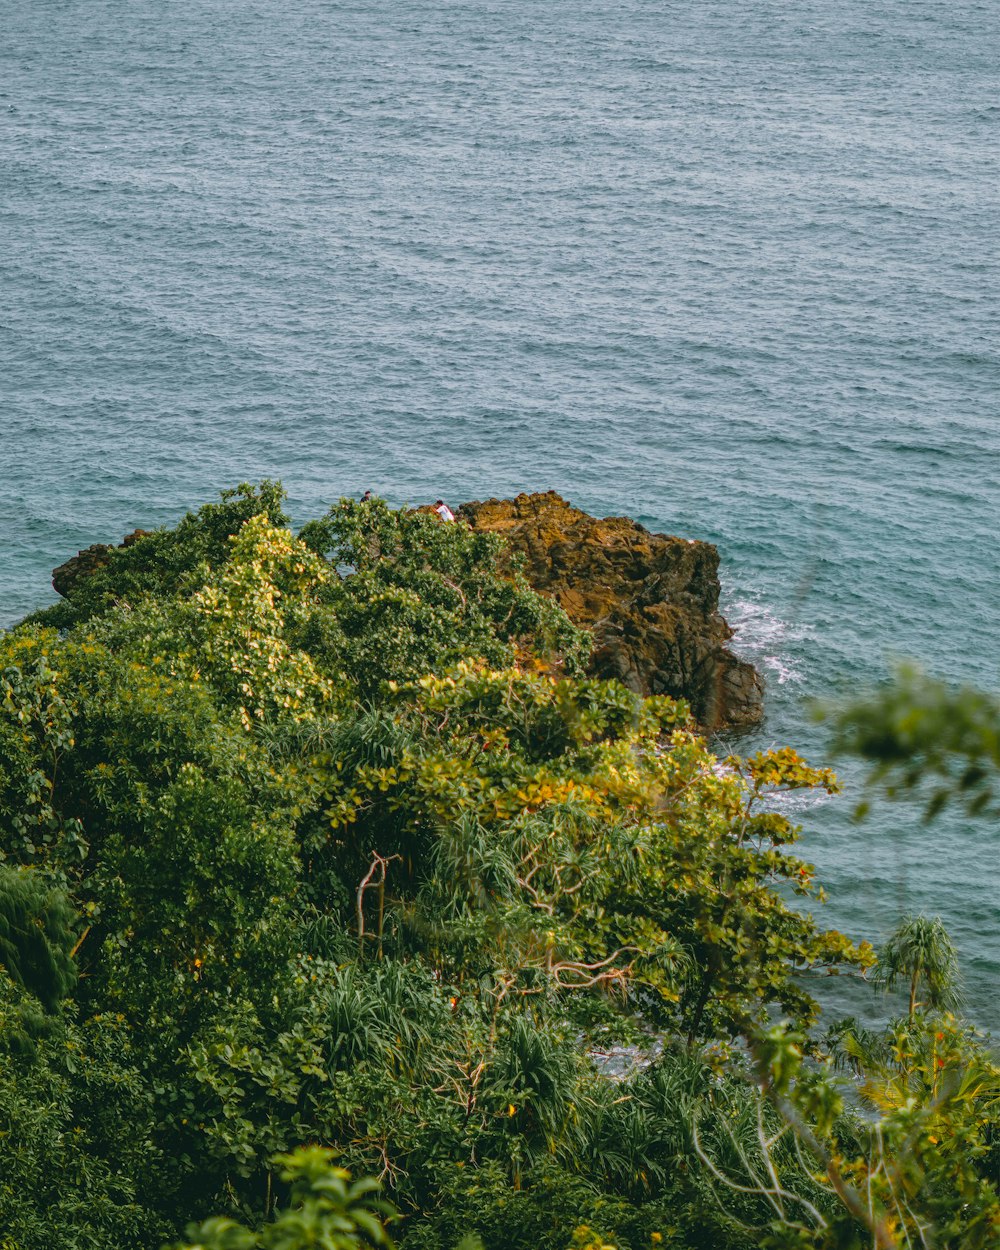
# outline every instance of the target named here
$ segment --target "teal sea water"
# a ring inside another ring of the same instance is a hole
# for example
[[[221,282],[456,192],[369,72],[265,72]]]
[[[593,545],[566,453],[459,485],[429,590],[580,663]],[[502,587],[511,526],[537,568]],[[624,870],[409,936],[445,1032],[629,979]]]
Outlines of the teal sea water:
[[[1000,181],[1000,5],[969,0],[762,0],[749,6],[714,0],[392,0],[175,0],[38,0],[4,6],[0,26],[0,624],[50,600],[49,570],[80,547],[165,522],[243,479],[283,478],[298,520],[368,486],[398,503],[556,488],[591,512],[633,515],[652,528],[715,541],[722,552],[725,605],[740,647],[768,676],[768,723],[742,747],[790,743],[822,761],[827,741],[805,704],[880,679],[891,656],[913,656],[943,676],[997,688],[1000,665],[1000,412],[1000,233],[995,202]],[[806,849],[829,887],[828,922],[877,939],[905,909],[941,914],[961,947],[973,1017],[1000,1029],[1000,855],[996,830],[950,815],[925,830],[905,808],[881,808],[860,828],[849,823],[850,798],[802,805]],[[863,988],[837,982],[830,996],[836,1008],[864,1007]]]

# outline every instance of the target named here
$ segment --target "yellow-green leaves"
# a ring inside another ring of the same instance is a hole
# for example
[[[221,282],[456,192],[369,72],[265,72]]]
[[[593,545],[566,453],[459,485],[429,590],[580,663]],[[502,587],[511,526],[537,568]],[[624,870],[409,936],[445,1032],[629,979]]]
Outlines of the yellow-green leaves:
[[[192,641],[204,667],[219,688],[233,694],[246,729],[270,717],[301,719],[332,699],[332,687],[307,653],[290,645],[285,636],[309,612],[315,594],[331,576],[322,561],[286,531],[276,529],[264,516],[250,519],[234,539],[232,556],[222,571],[193,596],[194,618],[190,621]]]

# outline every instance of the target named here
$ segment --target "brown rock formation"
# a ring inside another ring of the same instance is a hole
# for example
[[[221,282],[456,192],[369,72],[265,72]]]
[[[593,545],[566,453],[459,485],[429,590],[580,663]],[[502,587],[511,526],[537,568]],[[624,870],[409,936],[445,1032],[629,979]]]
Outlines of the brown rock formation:
[[[732,632],[719,612],[718,551],[711,544],[652,533],[628,518],[598,519],[572,506],[554,492],[463,504],[457,514],[473,528],[498,532],[526,559],[526,578],[535,589],[556,599],[575,623],[589,630],[595,639],[589,670],[596,676],[618,678],[638,694],[664,694],[687,699],[700,726],[707,732],[747,729],[762,720],[763,682],[754,668],[725,649]],[[53,587],[66,597],[77,583],[106,564],[114,547],[95,543],[53,571]],[[126,548],[148,533],[137,529],[120,544]]]
[[[732,631],[719,613],[718,551],[712,544],[655,534],[628,518],[595,518],[570,505],[554,492],[464,504],[457,514],[474,528],[499,533],[526,558],[525,576],[535,589],[555,598],[575,623],[588,629],[595,636],[590,671],[600,677],[616,677],[640,695],[663,694],[687,699],[700,726],[707,732],[743,729],[758,724],[762,717],[763,682],[754,668],[725,649]]]
[[[91,575],[108,563],[113,546],[106,544],[95,544],[83,550],[52,571],[52,584],[57,593],[64,597],[68,596],[77,582]],[[138,529],[125,536],[119,547],[128,547],[150,532]]]

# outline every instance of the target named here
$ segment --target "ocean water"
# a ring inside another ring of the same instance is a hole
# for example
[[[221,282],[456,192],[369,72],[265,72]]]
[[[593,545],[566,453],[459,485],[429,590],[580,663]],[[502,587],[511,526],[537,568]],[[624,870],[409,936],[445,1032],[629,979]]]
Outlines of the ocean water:
[[[881,680],[894,656],[912,656],[940,675],[997,689],[1000,663],[998,226],[1000,5],[969,0],[761,0],[741,7],[724,0],[392,0],[285,0],[38,0],[4,6],[0,28],[0,623],[51,600],[49,570],[80,547],[167,522],[237,481],[281,477],[298,520],[368,486],[399,504],[556,488],[591,512],[632,515],[651,527],[719,544],[726,608],[740,647],[768,677],[768,723],[742,747],[792,743],[823,763],[829,744],[806,705]],[[801,804],[805,848],[828,886],[827,922],[878,939],[906,909],[942,915],[961,948],[972,1016],[1000,1028],[1000,858],[996,829],[949,815],[925,829],[906,808],[879,806],[863,826],[850,824],[852,797]],[[840,982],[827,988],[834,1009],[873,1011],[866,987]]]

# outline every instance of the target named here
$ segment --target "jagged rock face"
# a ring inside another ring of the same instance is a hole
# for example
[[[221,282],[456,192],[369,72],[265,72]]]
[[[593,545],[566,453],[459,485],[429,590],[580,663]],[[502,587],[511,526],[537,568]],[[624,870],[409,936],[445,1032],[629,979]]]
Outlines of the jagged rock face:
[[[95,544],[83,550],[52,571],[52,586],[62,597],[68,597],[77,582],[91,575],[108,562],[109,554],[113,549],[109,544]]]
[[[91,575],[108,562],[113,548],[110,544],[93,544],[52,571],[52,584],[57,593],[67,598],[77,582]],[[150,532],[138,529],[125,536],[119,547],[128,547]]]
[[[700,726],[707,732],[744,729],[759,723],[763,713],[763,684],[757,671],[725,648],[732,631],[719,613],[718,551],[712,544],[655,534],[628,518],[596,518],[573,507],[554,492],[463,504],[457,514],[475,529],[497,532],[526,558],[525,575],[535,589],[556,599],[575,623],[589,630],[595,636],[590,668],[593,675],[617,678],[641,695],[663,694],[687,699]]]

